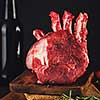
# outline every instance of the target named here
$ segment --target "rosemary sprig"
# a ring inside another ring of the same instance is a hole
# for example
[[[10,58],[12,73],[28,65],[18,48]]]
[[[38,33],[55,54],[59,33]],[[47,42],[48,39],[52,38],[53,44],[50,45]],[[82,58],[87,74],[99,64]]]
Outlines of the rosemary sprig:
[[[54,100],[100,100],[100,98],[93,96],[84,96],[86,97],[82,96],[82,97],[77,96],[74,98],[72,98],[72,90],[70,90],[69,95],[67,95],[63,93],[61,97],[62,98],[56,99]]]

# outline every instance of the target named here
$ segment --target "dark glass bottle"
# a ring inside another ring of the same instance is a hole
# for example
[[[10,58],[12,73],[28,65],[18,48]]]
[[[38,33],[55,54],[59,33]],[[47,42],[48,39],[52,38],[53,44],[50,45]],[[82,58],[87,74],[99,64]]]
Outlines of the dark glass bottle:
[[[0,21],[0,46],[1,52],[0,50],[1,55],[0,62],[1,66],[0,64],[0,83],[3,84],[7,84],[19,74],[24,70],[23,59],[23,54],[24,56],[23,49],[24,49],[23,42],[23,36],[24,38],[23,30],[23,26],[20,22],[18,18],[16,6],[16,1],[14,0],[2,0],[3,5],[2,14]]]

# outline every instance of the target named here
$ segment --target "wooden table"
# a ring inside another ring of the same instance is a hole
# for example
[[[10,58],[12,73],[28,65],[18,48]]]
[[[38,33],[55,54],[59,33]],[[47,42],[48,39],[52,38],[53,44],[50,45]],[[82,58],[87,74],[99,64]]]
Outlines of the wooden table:
[[[37,78],[36,78],[35,74],[31,73],[31,72],[27,70],[24,72],[16,78],[10,83],[10,90],[11,92],[6,95],[6,96],[1,99],[0,100],[26,100],[25,96],[26,97],[31,98],[30,100],[53,100],[53,98],[57,98],[65,91],[67,93],[68,93],[70,88],[71,90],[72,88],[73,94],[77,95],[77,93],[81,91],[83,96],[96,96],[100,97],[100,92],[91,82],[91,81],[93,77],[93,73],[89,76],[85,84],[80,84],[80,82],[77,83],[79,84],[75,84],[72,86],[68,86],[64,85],[66,86],[62,85],[60,86],[48,85],[50,86],[46,85],[42,85],[36,84],[36,82]]]
[[[26,98],[30,98],[30,100],[53,100],[53,98],[58,98],[61,96],[56,96],[52,95],[54,96],[48,95],[39,95],[33,94],[35,95],[27,94],[19,93],[9,92],[8,94],[1,99],[0,100],[28,100],[25,98],[28,97]],[[100,96],[100,94],[98,92],[96,87],[95,89],[95,87],[92,83],[88,88],[88,89],[84,95],[95,95]],[[93,91],[95,92],[91,92],[91,90]],[[26,96],[26,97],[25,97],[25,96]]]
[[[7,94],[7,95],[0,99],[1,100],[26,100],[26,99],[24,95],[24,94],[19,93],[15,93],[11,92]]]

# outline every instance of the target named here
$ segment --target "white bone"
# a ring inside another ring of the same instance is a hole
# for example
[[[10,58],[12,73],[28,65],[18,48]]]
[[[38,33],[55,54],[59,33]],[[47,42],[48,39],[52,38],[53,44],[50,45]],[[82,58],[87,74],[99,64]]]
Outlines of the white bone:
[[[35,39],[39,40],[45,35],[42,30],[36,29],[37,30],[33,30],[33,35],[37,38]]]
[[[80,13],[76,20],[76,23],[74,25],[74,33],[77,39],[81,42],[83,41],[81,40],[85,40],[87,34],[87,30],[86,26],[88,18],[87,14],[85,12],[84,14]]]
[[[62,30],[60,20],[59,14],[58,14],[55,12],[51,11],[49,15],[51,18],[51,26],[54,32],[56,32],[60,30]]]
[[[65,10],[62,18],[63,22],[63,30],[68,30],[72,35],[72,28],[71,30],[72,24],[72,20],[74,17],[70,12],[66,11]]]

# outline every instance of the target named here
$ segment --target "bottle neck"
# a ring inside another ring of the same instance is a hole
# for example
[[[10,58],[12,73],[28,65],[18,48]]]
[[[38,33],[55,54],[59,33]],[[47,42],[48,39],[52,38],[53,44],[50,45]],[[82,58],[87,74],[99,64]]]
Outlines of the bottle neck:
[[[13,12],[13,18],[16,19],[17,15],[16,16],[17,12],[16,5],[16,1],[14,0],[12,0],[12,4]]]
[[[16,1],[14,0],[4,0],[4,5],[3,3],[4,6],[3,7],[4,9],[2,13],[3,16],[2,16],[5,20],[12,19],[16,19],[17,17],[16,5]]]

